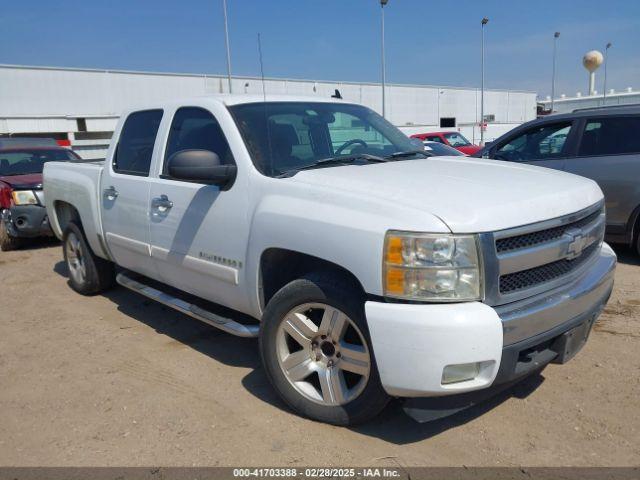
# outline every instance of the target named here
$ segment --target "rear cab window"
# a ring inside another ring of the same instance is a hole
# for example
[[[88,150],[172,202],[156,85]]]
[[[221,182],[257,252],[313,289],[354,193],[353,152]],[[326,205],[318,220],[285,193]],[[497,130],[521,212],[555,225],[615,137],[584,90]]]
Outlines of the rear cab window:
[[[113,172],[124,174],[142,176],[149,176],[150,167],[156,138],[163,114],[163,110],[158,109],[134,112],[129,114],[122,128],[117,146],[112,161]]]
[[[591,156],[601,156],[635,154],[640,153],[640,116],[610,116],[606,117],[586,119],[578,152],[578,156],[584,157]]]

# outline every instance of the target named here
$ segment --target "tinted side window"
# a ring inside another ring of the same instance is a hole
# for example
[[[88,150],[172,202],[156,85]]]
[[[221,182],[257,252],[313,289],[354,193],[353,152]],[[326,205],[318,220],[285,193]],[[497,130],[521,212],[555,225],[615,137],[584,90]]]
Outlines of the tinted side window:
[[[426,137],[426,140],[431,141],[442,143],[444,143],[444,142],[440,136],[430,136]]]
[[[537,126],[510,140],[505,144],[499,146],[494,155],[494,158],[511,161],[525,161],[557,158],[562,157],[567,139],[571,129],[571,122]]]
[[[234,163],[228,143],[217,121],[209,111],[196,107],[184,107],[177,110],[172,122],[165,154],[164,169],[165,174],[168,166],[167,160],[175,153],[184,150],[195,149],[212,151],[217,154],[223,164],[230,164]]]
[[[158,130],[163,114],[163,110],[149,110],[131,113],[125,120],[113,160],[113,170],[119,173],[148,176],[155,142]]]
[[[606,117],[608,118],[592,119],[588,120],[585,126],[579,149],[578,155],[583,156],[596,156],[640,153],[640,117]]]

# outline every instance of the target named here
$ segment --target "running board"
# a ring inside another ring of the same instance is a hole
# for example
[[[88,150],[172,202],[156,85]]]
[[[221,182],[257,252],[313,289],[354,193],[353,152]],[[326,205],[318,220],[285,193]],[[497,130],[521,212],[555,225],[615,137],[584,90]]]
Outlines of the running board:
[[[124,287],[165,305],[198,320],[236,336],[251,338],[257,337],[259,332],[259,325],[245,325],[237,322],[231,319],[220,316],[195,305],[144,284],[120,272],[116,277],[117,283]]]

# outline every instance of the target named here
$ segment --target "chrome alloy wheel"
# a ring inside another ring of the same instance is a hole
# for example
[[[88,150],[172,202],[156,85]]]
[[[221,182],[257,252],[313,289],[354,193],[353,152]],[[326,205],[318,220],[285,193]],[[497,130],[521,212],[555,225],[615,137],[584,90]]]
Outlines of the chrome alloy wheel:
[[[76,283],[83,284],[86,278],[86,269],[84,255],[81,243],[75,233],[71,232],[67,236],[66,243],[67,263],[69,271]]]
[[[298,306],[289,312],[279,326],[276,336],[276,349],[279,366],[290,384],[307,399],[325,406],[339,406],[349,403],[360,395],[367,384],[371,369],[371,357],[365,338],[354,322],[340,310],[322,303],[311,303]]]

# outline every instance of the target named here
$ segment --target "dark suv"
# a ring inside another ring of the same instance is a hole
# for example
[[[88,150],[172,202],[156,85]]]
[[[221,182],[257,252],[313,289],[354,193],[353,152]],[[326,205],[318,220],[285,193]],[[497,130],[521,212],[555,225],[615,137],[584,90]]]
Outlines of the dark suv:
[[[575,110],[571,113],[552,115],[526,123],[507,133],[473,156],[542,166],[562,170],[593,179],[597,182],[605,194],[607,214],[606,240],[612,243],[626,243],[640,252],[640,105],[626,105]]]

